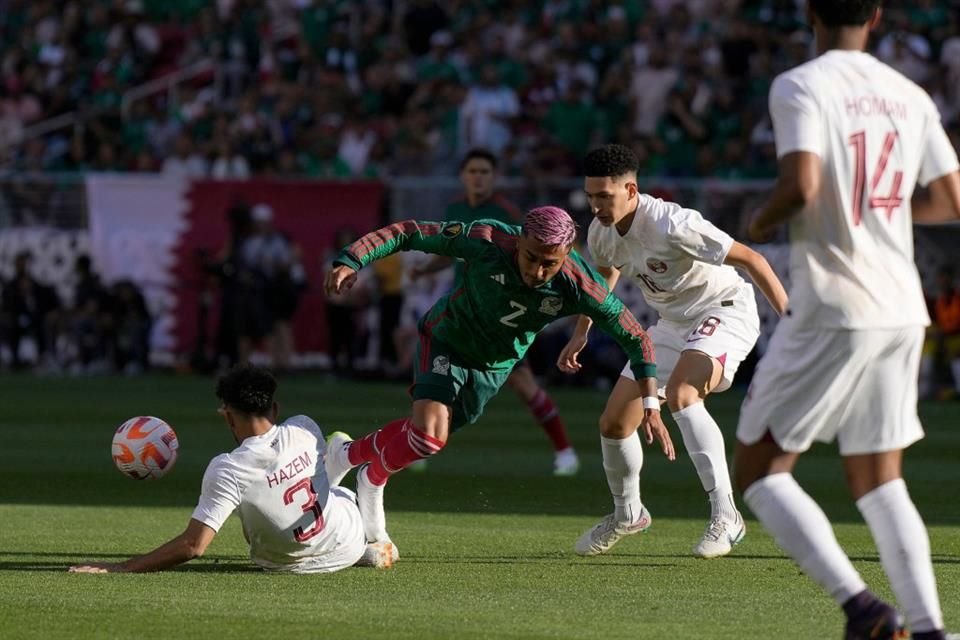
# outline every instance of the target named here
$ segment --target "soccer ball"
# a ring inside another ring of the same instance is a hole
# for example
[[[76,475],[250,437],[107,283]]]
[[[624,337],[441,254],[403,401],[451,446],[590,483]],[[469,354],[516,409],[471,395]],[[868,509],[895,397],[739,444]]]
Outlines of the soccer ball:
[[[158,479],[170,471],[176,460],[179,446],[176,433],[164,420],[150,416],[138,416],[125,421],[115,432],[112,443],[112,454],[115,465],[124,474],[135,479]]]

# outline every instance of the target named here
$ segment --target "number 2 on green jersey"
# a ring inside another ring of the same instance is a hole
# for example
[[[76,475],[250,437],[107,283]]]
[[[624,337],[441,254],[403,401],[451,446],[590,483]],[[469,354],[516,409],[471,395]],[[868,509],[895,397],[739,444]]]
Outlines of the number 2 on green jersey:
[[[518,328],[518,325],[513,320],[524,314],[528,308],[521,304],[511,300],[510,304],[512,308],[516,309],[516,311],[505,315],[500,318],[500,322],[505,325],[512,328]]]

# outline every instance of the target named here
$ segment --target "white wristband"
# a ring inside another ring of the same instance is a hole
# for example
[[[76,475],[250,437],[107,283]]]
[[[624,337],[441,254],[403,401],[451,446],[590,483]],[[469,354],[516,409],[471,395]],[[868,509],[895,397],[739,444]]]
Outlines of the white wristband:
[[[658,397],[652,397],[648,396],[643,398],[642,402],[644,410],[660,410],[660,401]]]

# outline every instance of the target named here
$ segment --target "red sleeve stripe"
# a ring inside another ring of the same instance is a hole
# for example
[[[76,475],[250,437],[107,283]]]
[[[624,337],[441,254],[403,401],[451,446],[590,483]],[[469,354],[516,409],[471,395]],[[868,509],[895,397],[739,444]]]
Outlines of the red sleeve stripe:
[[[468,237],[481,240],[495,244],[501,249],[505,251],[511,251],[515,249],[517,236],[497,229],[489,225],[481,224],[474,224],[471,228]]]
[[[626,330],[633,335],[639,336],[645,333],[641,325],[631,313],[625,308],[621,310],[618,318],[620,325]]]
[[[363,255],[365,255],[370,252],[373,248],[368,239],[367,236],[363,236],[347,247],[348,254],[349,253],[358,259]]]
[[[402,235],[411,235],[418,231],[424,236],[436,235],[439,231],[440,225],[436,223],[419,224],[412,219],[392,224],[365,235],[351,246],[351,252],[357,259],[361,259],[370,252]]]
[[[640,324],[628,309],[624,308],[621,312],[618,319],[621,327],[630,334],[640,339],[642,352],[644,360],[651,363],[655,361],[654,348],[651,340]]]
[[[430,338],[429,333],[422,333],[419,335],[420,345],[420,357],[418,373],[427,371],[429,366],[430,347]]]
[[[608,293],[604,287],[587,274],[574,262],[567,258],[564,263],[562,270],[567,276],[574,280],[580,288],[598,302],[601,303],[605,300]]]
[[[426,236],[434,236],[439,234],[441,227],[441,223],[431,222],[425,222],[423,223],[419,223],[418,225],[421,231],[421,235]]]
[[[356,249],[352,254],[359,260],[360,260],[369,253],[373,251],[378,247],[382,245],[385,241],[378,230],[378,231],[368,234],[355,243]]]
[[[465,288],[461,287],[452,294],[447,302],[447,308],[436,317],[424,323],[422,331],[428,336],[432,336],[433,329],[448,315],[449,305],[458,298],[465,292]]]
[[[576,278],[583,281],[584,286],[594,290],[605,299],[608,291],[604,284],[596,280],[575,261],[568,257],[565,261],[564,266],[564,270],[577,274]]]
[[[598,286],[594,281],[579,270],[571,268],[565,266],[562,271],[569,277],[574,280],[578,287],[596,301],[602,304],[606,298],[607,292]]]
[[[356,259],[361,259],[369,253],[378,247],[398,236],[405,231],[404,225],[409,222],[415,230],[416,226],[412,221],[405,221],[400,223],[396,223],[367,234],[355,243],[357,250],[353,252]]]

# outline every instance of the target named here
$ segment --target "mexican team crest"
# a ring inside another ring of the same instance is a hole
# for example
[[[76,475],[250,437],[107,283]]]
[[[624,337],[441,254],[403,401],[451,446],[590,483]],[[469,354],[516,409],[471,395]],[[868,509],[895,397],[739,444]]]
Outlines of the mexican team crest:
[[[432,372],[439,375],[448,375],[450,368],[450,360],[445,356],[441,356],[434,357]]]
[[[562,307],[562,299],[558,297],[547,297],[542,299],[539,311],[544,314],[553,316],[557,316]]]
[[[444,226],[441,232],[441,235],[448,238],[453,238],[461,234],[463,230],[463,224],[458,222],[454,222]]]

